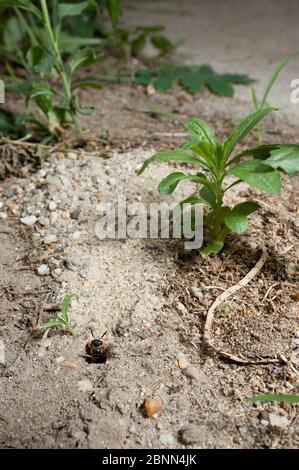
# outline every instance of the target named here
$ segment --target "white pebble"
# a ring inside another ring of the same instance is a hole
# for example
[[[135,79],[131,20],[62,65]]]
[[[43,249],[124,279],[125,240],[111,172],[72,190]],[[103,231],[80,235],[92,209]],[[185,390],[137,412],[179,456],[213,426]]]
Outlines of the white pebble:
[[[194,367],[193,366],[189,366],[184,369],[183,370],[184,375],[189,378],[196,381],[199,381],[200,377],[199,371]]]
[[[43,264],[37,269],[38,274],[42,276],[47,275],[50,273],[50,270],[48,266],[49,265]]]
[[[38,221],[40,225],[44,226],[48,226],[50,225],[50,221],[49,218],[45,217],[41,216],[43,217],[39,217]]]
[[[7,214],[3,212],[0,212],[0,219],[4,220],[5,219],[7,218]]]
[[[84,379],[78,382],[78,387],[80,391],[85,392],[89,392],[93,391],[93,386],[90,380],[88,379]]]
[[[271,413],[269,414],[269,418],[271,426],[280,428],[285,429],[289,426],[290,422],[287,417],[278,415],[279,414]]]
[[[5,365],[5,345],[3,340],[1,338],[0,340],[0,364]]]
[[[38,218],[34,215],[29,215],[31,216],[26,216],[20,219],[21,223],[25,225],[32,226],[36,223],[37,219]]]
[[[3,202],[0,201],[0,210],[3,206]]]
[[[175,440],[171,433],[167,433],[165,432],[160,435],[159,440],[161,443],[162,444],[168,446],[173,446],[175,444]]]
[[[48,204],[50,205],[48,206],[50,211],[55,211],[57,209],[57,205],[56,202],[52,201]]]
[[[49,244],[53,243],[57,241],[57,238],[55,234],[49,234],[45,237],[44,242],[44,244]]]

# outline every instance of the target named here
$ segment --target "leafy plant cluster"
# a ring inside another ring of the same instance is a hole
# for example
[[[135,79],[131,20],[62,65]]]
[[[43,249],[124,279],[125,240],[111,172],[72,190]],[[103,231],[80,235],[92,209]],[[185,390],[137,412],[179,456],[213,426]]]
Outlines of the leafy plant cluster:
[[[256,211],[260,207],[255,201],[247,201],[231,207],[227,206],[224,201],[226,193],[234,186],[244,182],[254,188],[273,194],[279,194],[281,190],[281,183],[280,172],[285,172],[290,178],[299,173],[299,145],[289,144],[268,144],[246,149],[240,152],[236,152],[236,146],[265,118],[276,109],[269,107],[257,111],[242,119],[223,143],[218,143],[213,131],[206,122],[194,118],[186,121],[186,127],[191,135],[191,139],[183,144],[179,150],[169,151],[155,154],[144,162],[139,174],[143,172],[150,164],[160,162],[175,162],[194,166],[201,169],[192,174],[177,171],[170,174],[159,183],[158,190],[161,195],[171,195],[181,181],[187,180],[197,183],[197,191],[179,204],[183,207],[185,203],[193,206],[197,204],[203,204],[207,209],[204,218],[204,224],[208,229],[211,240],[200,251],[205,258],[211,253],[218,253],[223,248],[226,237],[231,231],[239,235],[246,231],[248,224],[248,216]],[[228,177],[236,177],[233,181],[226,182]]]
[[[61,306],[61,316],[57,315],[53,317],[47,322],[42,324],[40,328],[46,329],[57,328],[57,327],[61,328],[65,330],[72,335],[74,335],[74,329],[76,325],[70,320],[68,312],[73,299],[78,299],[78,296],[74,294],[68,294],[64,296]]]
[[[223,96],[231,97],[235,94],[233,85],[237,84],[248,85],[254,82],[248,75],[240,74],[219,74],[208,65],[185,65],[181,66],[173,65],[168,65],[157,70],[143,69],[137,71],[135,78],[136,82],[145,86],[152,83],[157,90],[162,91],[167,91],[176,83],[180,84],[189,94],[194,94],[200,91],[206,86],[214,93]]]

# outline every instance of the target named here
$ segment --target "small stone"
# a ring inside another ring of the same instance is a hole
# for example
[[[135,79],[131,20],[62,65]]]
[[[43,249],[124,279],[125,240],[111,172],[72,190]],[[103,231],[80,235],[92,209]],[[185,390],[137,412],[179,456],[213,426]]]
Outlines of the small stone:
[[[64,356],[60,356],[56,358],[55,357],[55,362],[58,364],[62,363],[65,359]]]
[[[187,366],[189,367],[184,368],[183,372],[185,376],[193,380],[198,381],[200,380],[200,376],[199,372],[196,368],[192,366]]]
[[[57,241],[57,238],[55,234],[51,234],[47,235],[44,239],[44,244],[48,244],[46,245],[53,243]]]
[[[201,427],[195,424],[189,424],[185,426],[179,431],[179,433],[180,439],[183,443],[188,445],[193,444],[198,444],[202,443],[203,439],[203,433]]]
[[[7,198],[10,199],[14,197],[14,191],[12,187],[8,187],[5,193]]]
[[[38,221],[40,225],[44,226],[48,226],[50,225],[50,221],[49,218],[42,216],[40,217],[39,217]]]
[[[62,219],[66,220],[70,219],[70,213],[66,211],[63,211],[61,215]]]
[[[50,223],[51,225],[55,225],[57,221],[58,217],[58,216],[57,212],[51,212],[50,217]]]
[[[78,220],[80,216],[80,208],[75,208],[75,209],[71,211],[70,216],[73,219]]]
[[[3,206],[3,202],[0,201],[0,208],[1,210]]]
[[[58,279],[62,273],[62,269],[60,268],[56,268],[58,269],[54,269],[51,273],[51,274],[54,279]]]
[[[5,365],[5,345],[3,340],[1,338],[0,341],[0,363],[1,365]]]
[[[84,379],[78,382],[78,387],[81,392],[92,392],[94,388],[90,380],[88,379]]]
[[[26,216],[20,219],[21,223],[28,226],[32,226],[36,223],[37,219],[38,218],[34,215],[29,215],[31,216]]]
[[[190,289],[190,293],[195,297],[200,300],[201,299],[203,298],[203,294],[201,290],[196,286],[191,286]]]
[[[81,236],[81,232],[77,231],[73,233],[69,236],[74,240],[79,240]]]
[[[179,353],[177,357],[178,364],[181,370],[182,369],[186,369],[188,367],[188,363],[184,355],[185,354]]]
[[[267,427],[269,425],[269,421],[268,421],[264,419],[263,418],[260,422],[263,427]]]
[[[168,433],[164,432],[166,433],[161,433],[160,437],[159,438],[160,443],[166,446],[173,446],[175,444],[175,440],[172,434]]]
[[[48,275],[50,272],[50,270],[48,266],[49,265],[43,264],[42,265],[38,267],[37,271],[40,276]]]
[[[144,407],[146,414],[148,417],[152,417],[162,410],[162,401],[158,399],[151,398],[147,398],[144,403]]]
[[[77,159],[77,154],[74,152],[68,152],[67,157],[71,159]]]
[[[177,302],[176,305],[176,307],[179,312],[179,313],[184,314],[182,315],[188,314],[188,310],[187,309],[181,302]]]
[[[50,347],[52,343],[52,340],[48,338],[47,337],[44,341],[43,339],[41,346],[46,349]]]
[[[44,178],[47,174],[46,170],[45,169],[41,169],[40,171],[39,169],[38,175],[42,178]]]
[[[80,198],[78,199],[82,201],[86,199],[86,194],[84,193],[80,193],[78,198]]]
[[[5,220],[7,218],[7,214],[3,212],[0,212],[0,219]]]
[[[114,187],[116,184],[116,179],[111,177],[109,179],[108,177],[107,183],[109,186]]]
[[[283,429],[285,429],[289,426],[290,422],[287,417],[278,415],[279,414],[271,413],[269,414],[269,418],[271,426]]]
[[[158,244],[155,242],[151,240],[146,243],[146,248],[150,250],[158,250],[159,248]]]
[[[48,206],[50,211],[55,211],[57,209],[57,205],[56,202],[52,201],[48,204],[50,205]]]

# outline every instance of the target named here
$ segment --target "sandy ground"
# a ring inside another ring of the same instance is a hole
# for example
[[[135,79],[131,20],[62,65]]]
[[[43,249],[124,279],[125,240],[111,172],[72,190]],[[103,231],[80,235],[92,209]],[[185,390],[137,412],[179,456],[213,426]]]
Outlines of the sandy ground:
[[[222,255],[204,262],[196,253],[187,255],[179,241],[135,239],[99,241],[95,235],[95,225],[98,219],[97,203],[115,201],[118,194],[125,194],[128,201],[159,201],[156,185],[169,171],[168,165],[154,166],[138,178],[135,172],[145,158],[157,150],[175,148],[182,140],[183,126],[169,120],[125,112],[121,107],[129,103],[141,108],[149,98],[143,88],[112,85],[84,96],[92,103],[99,103],[97,114],[88,122],[95,133],[110,130],[108,141],[95,157],[71,153],[53,155],[40,171],[22,178],[12,177],[0,185],[0,201],[9,218],[0,221],[0,337],[6,353],[0,373],[0,447],[169,448],[214,447],[253,448],[298,447],[298,415],[296,405],[250,404],[245,399],[257,393],[275,392],[298,393],[298,273],[298,182],[284,180],[285,189],[280,200],[243,187],[230,193],[227,203],[241,202],[249,196],[261,202],[262,210],[252,218],[252,225],[248,233],[239,239],[232,237]],[[291,50],[297,36],[295,2],[273,3],[263,16],[258,1],[252,10],[242,2],[230,2],[233,20],[225,7],[217,4],[217,17],[210,14],[211,2],[200,2],[201,9],[192,10],[194,2],[172,2],[171,16],[166,15],[168,2],[155,2],[155,13],[148,2],[128,2],[132,8],[127,20],[135,24],[145,22],[144,8],[147,23],[165,23],[172,38],[190,35],[182,52],[187,61],[209,62],[220,70],[250,73],[264,79],[280,57]],[[266,364],[241,366],[218,359],[203,348],[202,335],[207,310],[219,293],[240,280],[259,258],[262,244],[270,254],[263,270],[248,287],[231,298],[223,310],[218,310],[212,333],[218,347],[249,359],[264,358]],[[232,127],[231,119],[248,109],[249,89],[240,87],[234,100],[213,97],[207,90],[193,98],[187,96],[177,115],[179,120],[195,114],[208,119],[221,139]],[[74,301],[70,314],[77,325],[74,338],[56,329],[45,338],[39,326],[51,316],[42,305],[60,301],[66,292],[79,294],[79,301]],[[266,141],[297,141],[296,110],[288,101],[288,82],[296,69],[294,61],[273,95],[294,126],[278,119]],[[107,330],[105,340],[112,348],[106,364],[87,364],[84,356],[86,343],[91,337],[90,327],[98,337]],[[154,418],[144,417],[142,405],[146,397],[154,397],[163,401],[162,411]],[[182,92],[177,90],[169,95],[156,93],[151,100],[172,112]],[[193,191],[191,183],[178,189],[173,196],[176,201]],[[30,227],[20,226],[20,217],[34,215],[38,220]],[[183,354],[192,371],[186,374],[178,365],[178,354]],[[47,263],[51,276],[37,276],[37,267]],[[279,35],[282,19],[289,28],[288,36]],[[257,48],[259,34],[265,39]],[[217,43],[211,33],[217,30]],[[254,133],[248,142],[255,144]]]

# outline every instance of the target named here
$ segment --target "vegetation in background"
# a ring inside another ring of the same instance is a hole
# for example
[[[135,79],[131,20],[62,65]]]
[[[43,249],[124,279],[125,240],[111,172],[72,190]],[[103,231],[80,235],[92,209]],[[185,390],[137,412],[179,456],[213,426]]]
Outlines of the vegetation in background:
[[[264,395],[259,395],[252,397],[248,398],[248,400],[253,402],[260,401],[270,401],[290,403],[299,403],[299,395],[276,394],[275,394],[262,394]]]
[[[243,74],[219,74],[208,65],[185,65],[181,66],[173,65],[164,66],[157,70],[143,69],[137,71],[135,78],[137,83],[147,86],[152,83],[158,91],[167,91],[176,83],[180,84],[189,94],[194,94],[200,91],[206,86],[214,93],[223,96],[232,97],[234,94],[234,84],[238,84],[247,85],[252,84],[254,80]]]
[[[268,82],[260,99],[257,96],[256,91],[254,86],[251,87],[252,93],[252,100],[255,110],[260,110],[268,106],[267,100],[272,88],[276,81],[280,73],[293,58],[298,55],[299,51],[296,51],[291,53],[280,62],[275,69]],[[261,125],[257,125],[257,133],[259,142],[261,143],[263,139],[264,133],[263,127]]]
[[[61,309],[62,315],[60,316],[57,315],[53,317],[47,322],[42,324],[40,328],[46,329],[55,328],[59,327],[64,329],[73,336],[74,334],[74,329],[76,325],[70,320],[68,313],[69,308],[71,304],[72,299],[78,299],[78,296],[74,294],[65,295],[61,305]]]
[[[223,143],[218,143],[213,131],[206,122],[194,118],[186,121],[186,127],[191,135],[191,139],[183,144],[179,150],[157,153],[145,161],[139,172],[140,175],[150,164],[158,162],[176,162],[201,167],[201,172],[189,174],[179,171],[170,174],[159,183],[158,190],[161,195],[171,195],[181,181],[188,180],[197,183],[198,187],[197,191],[190,197],[181,202],[181,206],[187,203],[192,206],[199,204],[207,205],[208,211],[204,217],[204,224],[208,229],[212,240],[200,251],[205,258],[211,253],[218,253],[223,248],[225,239],[230,232],[234,232],[239,235],[246,231],[248,224],[248,216],[258,209],[259,205],[253,201],[248,201],[238,204],[232,208],[225,205],[224,199],[226,192],[234,186],[245,181],[249,186],[274,194],[279,194],[281,190],[280,171],[284,172],[291,177],[299,173],[299,145],[271,144],[249,148],[235,154],[235,148],[263,119],[276,109],[270,107],[256,111],[239,122],[232,132]],[[235,181],[229,184],[225,184],[226,178],[231,175],[236,176]],[[249,160],[242,161],[248,156],[253,157]]]

